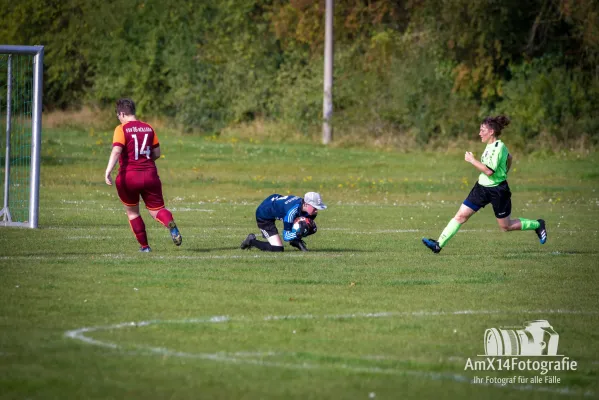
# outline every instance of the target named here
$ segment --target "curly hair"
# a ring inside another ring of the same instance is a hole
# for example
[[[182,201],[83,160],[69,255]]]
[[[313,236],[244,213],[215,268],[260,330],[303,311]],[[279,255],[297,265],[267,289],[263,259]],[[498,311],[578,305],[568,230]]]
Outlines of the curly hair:
[[[507,116],[503,115],[492,117],[486,117],[483,121],[481,125],[485,125],[494,131],[495,138],[501,135],[503,129],[509,125],[511,121]]]
[[[116,111],[117,115],[121,113],[121,112],[125,114],[126,115],[135,115],[136,113],[136,109],[135,104],[133,100],[128,98],[121,98],[123,99],[119,99],[116,103]]]

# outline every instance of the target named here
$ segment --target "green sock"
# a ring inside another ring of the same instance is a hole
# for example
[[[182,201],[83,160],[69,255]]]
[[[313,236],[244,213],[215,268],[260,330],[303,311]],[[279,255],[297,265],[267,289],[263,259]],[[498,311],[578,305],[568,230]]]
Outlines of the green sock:
[[[441,248],[443,248],[448,241],[457,233],[462,224],[458,223],[456,220],[452,218],[446,227],[441,234],[438,241]]]
[[[518,219],[521,221],[521,230],[535,230],[540,227],[540,223],[536,220],[532,220],[521,218]]]

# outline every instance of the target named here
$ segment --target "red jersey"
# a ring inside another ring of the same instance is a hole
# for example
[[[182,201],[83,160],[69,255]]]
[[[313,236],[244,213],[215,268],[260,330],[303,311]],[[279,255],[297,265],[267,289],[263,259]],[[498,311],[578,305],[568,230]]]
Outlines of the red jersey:
[[[137,120],[120,125],[115,128],[113,139],[113,146],[119,146],[124,149],[119,158],[120,171],[145,170],[156,170],[156,166],[154,161],[151,157],[151,150],[159,146],[158,138],[152,127],[148,124]]]

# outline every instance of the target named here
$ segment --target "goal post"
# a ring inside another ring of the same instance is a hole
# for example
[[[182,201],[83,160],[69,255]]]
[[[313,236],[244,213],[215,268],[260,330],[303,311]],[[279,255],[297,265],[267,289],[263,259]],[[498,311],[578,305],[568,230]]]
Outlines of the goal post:
[[[43,69],[44,46],[28,46],[0,45],[0,114],[5,130],[5,148],[0,151],[0,159],[5,158],[0,166],[4,169],[2,197],[0,216],[0,226],[16,226],[34,228],[38,228],[41,144]]]

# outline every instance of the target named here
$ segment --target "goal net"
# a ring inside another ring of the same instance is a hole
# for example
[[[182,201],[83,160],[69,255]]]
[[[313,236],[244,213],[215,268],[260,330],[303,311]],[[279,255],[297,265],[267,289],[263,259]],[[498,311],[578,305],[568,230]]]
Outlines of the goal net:
[[[0,128],[0,180],[3,184],[0,196],[0,226],[16,226],[37,228],[38,224],[41,137],[42,90],[44,46],[10,46],[0,45]]]

